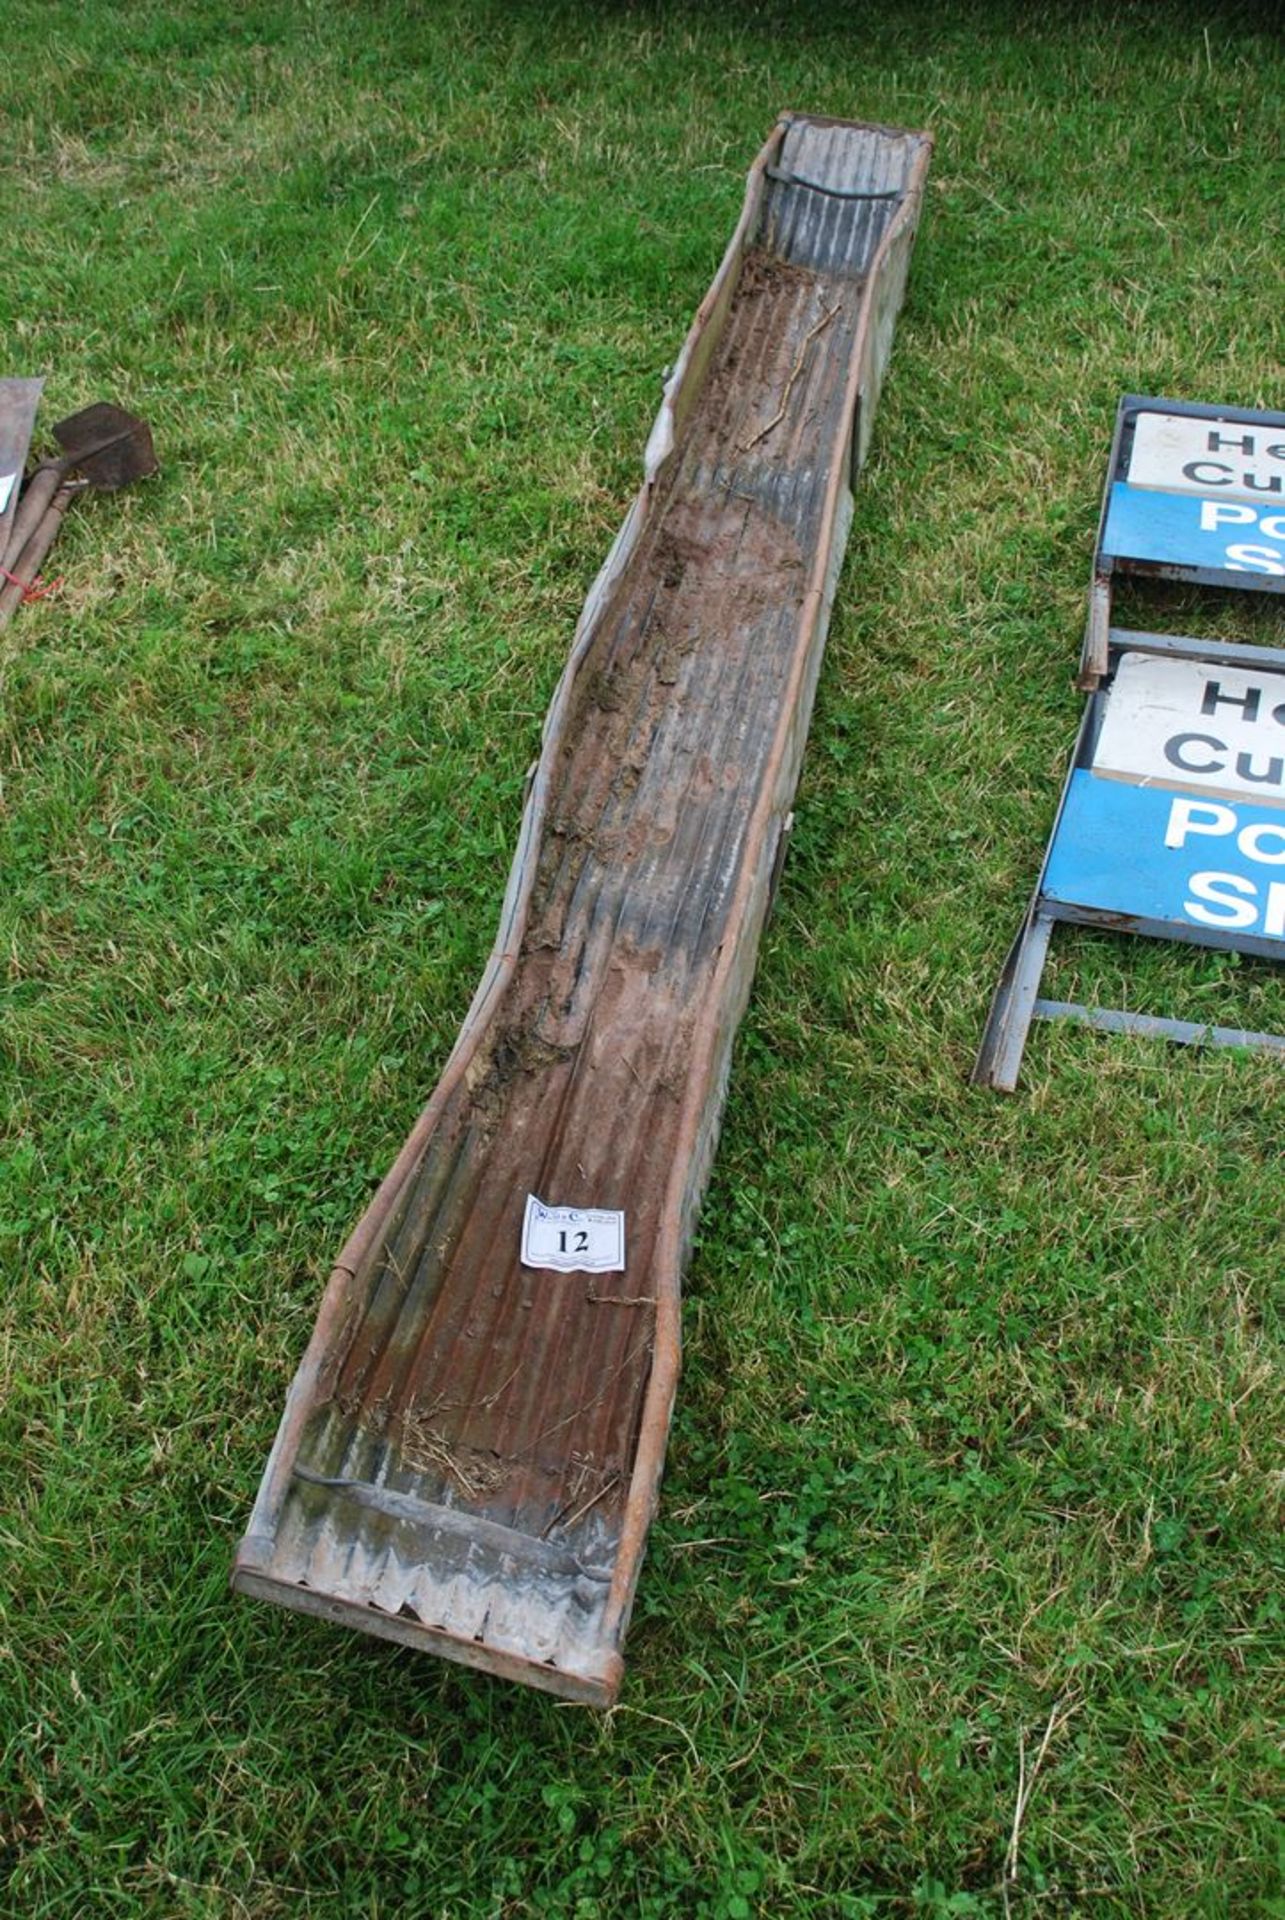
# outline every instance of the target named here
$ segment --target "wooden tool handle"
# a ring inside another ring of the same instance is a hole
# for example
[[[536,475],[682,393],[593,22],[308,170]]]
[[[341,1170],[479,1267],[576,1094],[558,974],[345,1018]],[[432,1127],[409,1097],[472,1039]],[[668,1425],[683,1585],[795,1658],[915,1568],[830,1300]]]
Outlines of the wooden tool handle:
[[[17,560],[41,523],[58,489],[63,473],[60,463],[54,462],[39,466],[25,485],[16,511],[1,564],[12,572],[21,573]]]
[[[6,579],[0,587],[0,630],[7,626],[26,591],[34,581],[59,531],[66,508],[78,490],[75,485],[59,485],[48,503],[38,526],[28,539],[15,564],[5,566],[7,571],[15,577],[11,580]]]

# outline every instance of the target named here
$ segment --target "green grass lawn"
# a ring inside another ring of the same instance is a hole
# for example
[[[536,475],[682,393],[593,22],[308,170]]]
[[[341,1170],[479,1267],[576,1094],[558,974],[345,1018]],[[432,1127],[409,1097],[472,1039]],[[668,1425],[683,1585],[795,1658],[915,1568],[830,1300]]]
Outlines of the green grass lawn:
[[[1282,1071],[1268,1061],[1042,1027],[1011,1101],[966,1085],[993,981],[1038,865],[1079,712],[1071,681],[1115,400],[1126,389],[1279,406],[1282,54],[1262,8],[646,7],[63,1],[5,12],[3,373],[49,373],[43,421],[111,396],[153,420],[162,476],[76,510],[56,558],[67,583],[0,638],[0,1035],[3,1039],[0,1834],[13,1916],[423,1917],[1279,1915],[1272,1730],[1281,1704],[1273,1285],[1281,1276]],[[739,212],[745,168],[782,107],[931,127],[938,140],[917,253],[838,603],[781,895],[765,943],[687,1293],[685,1379],[617,1709],[606,1718],[227,1595],[226,1572],[331,1260],[435,1081],[489,946],[539,726],[583,595],[634,488],[659,386]],[[1261,1028],[1285,1028],[1280,971],[1212,953],[1068,935],[1050,990]],[[1170,627],[1271,637],[1267,615],[1176,603]],[[1018,1782],[1039,1765],[1011,1864]]]

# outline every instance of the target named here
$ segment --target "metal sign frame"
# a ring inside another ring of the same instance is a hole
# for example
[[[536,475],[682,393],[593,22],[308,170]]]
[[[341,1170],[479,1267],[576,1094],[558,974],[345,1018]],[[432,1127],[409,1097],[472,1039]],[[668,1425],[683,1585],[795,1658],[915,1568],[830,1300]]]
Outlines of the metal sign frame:
[[[1089,610],[1077,684],[1082,690],[1092,692],[1107,671],[1112,621],[1112,590],[1115,576],[1169,580],[1222,589],[1280,594],[1285,591],[1285,575],[1158,560],[1105,551],[1114,487],[1126,482],[1139,415],[1151,413],[1208,422],[1214,427],[1279,430],[1285,442],[1285,413],[1213,405],[1126,393],[1119,402],[1101,506],[1089,598]],[[1155,498],[1174,498],[1158,489]]]
[[[1248,932],[1183,925],[1074,904],[1051,897],[1045,889],[1049,866],[1075,773],[1090,766],[1110,695],[1110,681],[1125,652],[1183,659],[1254,671],[1285,671],[1285,650],[1109,628],[1106,634],[1102,669],[1088,701],[1032,900],[1009,953],[993,999],[972,1076],[973,1083],[1005,1091],[1014,1091],[1032,1019],[1068,1019],[1104,1030],[1156,1035],[1187,1044],[1248,1047],[1285,1055],[1285,1036],[1170,1019],[1041,998],[1039,990],[1054,927],[1059,921],[1285,960],[1280,941]],[[1226,417],[1205,408],[1201,417]]]

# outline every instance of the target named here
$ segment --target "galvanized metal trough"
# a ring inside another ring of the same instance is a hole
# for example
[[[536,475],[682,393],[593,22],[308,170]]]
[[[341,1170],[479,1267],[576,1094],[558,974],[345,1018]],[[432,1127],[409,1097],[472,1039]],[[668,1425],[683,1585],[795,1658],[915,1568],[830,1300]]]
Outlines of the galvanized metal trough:
[[[237,1589],[583,1701],[610,1704],[658,1488],[679,1367],[681,1278],[714,1148],[733,1047],[778,869],[852,505],[908,269],[931,144],[926,134],[792,116],[780,121],[751,169],[742,216],[670,379],[646,451],[645,480],[589,596],[544,729],[494,950],[447,1067],[419,1122],[338,1260],[288,1402],[232,1577]],[[625,1271],[556,1273],[523,1266],[518,1241],[528,1194],[553,1204],[625,1211]]]

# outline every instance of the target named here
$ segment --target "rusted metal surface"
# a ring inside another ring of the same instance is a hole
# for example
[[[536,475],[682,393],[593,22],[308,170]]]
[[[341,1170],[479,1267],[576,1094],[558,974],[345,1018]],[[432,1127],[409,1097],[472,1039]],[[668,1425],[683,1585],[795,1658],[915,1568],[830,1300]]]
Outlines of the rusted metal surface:
[[[647,450],[645,481],[589,598],[546,727],[492,959],[442,1079],[399,1159],[340,1257],[289,1401],[233,1576],[239,1588],[587,1701],[611,1701],[660,1473],[679,1365],[679,1280],[715,1144],[730,1061],[797,777],[851,505],[849,482],[864,450],[904,282],[930,149],[924,135],[790,118],[779,125],[751,171],[743,216],[672,375]],[[559,1205],[623,1209],[628,1223],[625,1273],[561,1274],[522,1267],[518,1239],[528,1192]]]
[[[60,465],[66,470],[77,469],[95,489],[114,492],[156,472],[158,467],[151,431],[145,420],[113,403],[97,402],[55,423],[53,433],[63,451]]]

